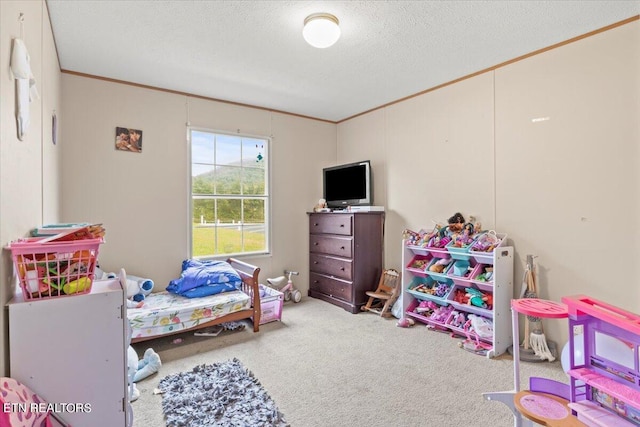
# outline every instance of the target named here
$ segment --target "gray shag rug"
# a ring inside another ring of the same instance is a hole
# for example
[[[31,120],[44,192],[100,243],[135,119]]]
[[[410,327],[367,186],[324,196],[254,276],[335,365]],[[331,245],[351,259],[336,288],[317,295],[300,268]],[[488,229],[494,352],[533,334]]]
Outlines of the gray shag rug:
[[[245,368],[239,360],[235,358],[228,361],[215,363],[210,365],[205,364],[194,367],[191,371],[169,375],[161,380],[158,387],[163,393],[162,407],[168,427],[241,426],[283,427],[289,426],[274,402],[250,370]]]

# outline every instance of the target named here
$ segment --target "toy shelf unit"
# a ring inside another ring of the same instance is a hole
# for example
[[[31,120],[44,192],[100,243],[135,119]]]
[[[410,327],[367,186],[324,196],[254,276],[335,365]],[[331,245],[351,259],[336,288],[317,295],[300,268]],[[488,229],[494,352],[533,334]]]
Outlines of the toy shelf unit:
[[[640,426],[640,316],[587,296],[577,295],[562,298],[562,302],[568,306],[570,339],[569,344],[570,407],[577,413],[579,419],[589,426]]]
[[[467,248],[433,248],[414,245],[408,240],[403,240],[402,304],[405,315],[427,325],[431,328],[444,331],[477,342],[479,346],[486,350],[487,356],[491,358],[504,353],[511,344],[512,338],[510,319],[510,301],[513,296],[513,248],[508,246],[500,246],[489,252],[474,252]],[[483,325],[482,329],[476,326]]]

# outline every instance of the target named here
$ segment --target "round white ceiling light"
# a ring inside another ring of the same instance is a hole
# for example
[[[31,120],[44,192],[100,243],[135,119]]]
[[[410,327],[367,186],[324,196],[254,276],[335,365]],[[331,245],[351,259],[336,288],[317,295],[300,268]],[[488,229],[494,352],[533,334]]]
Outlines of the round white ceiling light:
[[[332,46],[339,38],[341,33],[338,19],[333,15],[325,13],[317,13],[308,16],[304,21],[303,36],[306,41],[312,46],[318,48],[326,48]]]

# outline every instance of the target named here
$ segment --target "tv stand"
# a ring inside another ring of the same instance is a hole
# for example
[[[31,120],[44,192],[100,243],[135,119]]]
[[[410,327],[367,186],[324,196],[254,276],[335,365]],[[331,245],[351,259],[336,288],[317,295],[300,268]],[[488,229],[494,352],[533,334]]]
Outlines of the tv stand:
[[[384,212],[360,212],[356,213],[345,210],[328,213],[309,213],[309,245],[310,249],[309,262],[309,296],[329,302],[353,313],[358,313],[367,300],[366,291],[375,290],[383,268]]]

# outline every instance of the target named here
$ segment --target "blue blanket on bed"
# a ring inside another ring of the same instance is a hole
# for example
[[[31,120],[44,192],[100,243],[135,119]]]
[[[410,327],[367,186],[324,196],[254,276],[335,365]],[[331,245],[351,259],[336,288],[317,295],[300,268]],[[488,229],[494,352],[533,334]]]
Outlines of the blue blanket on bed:
[[[189,259],[183,261],[181,277],[170,281],[166,291],[190,298],[207,296],[224,292],[234,291],[240,288],[242,280],[236,271],[225,261],[204,261]]]

